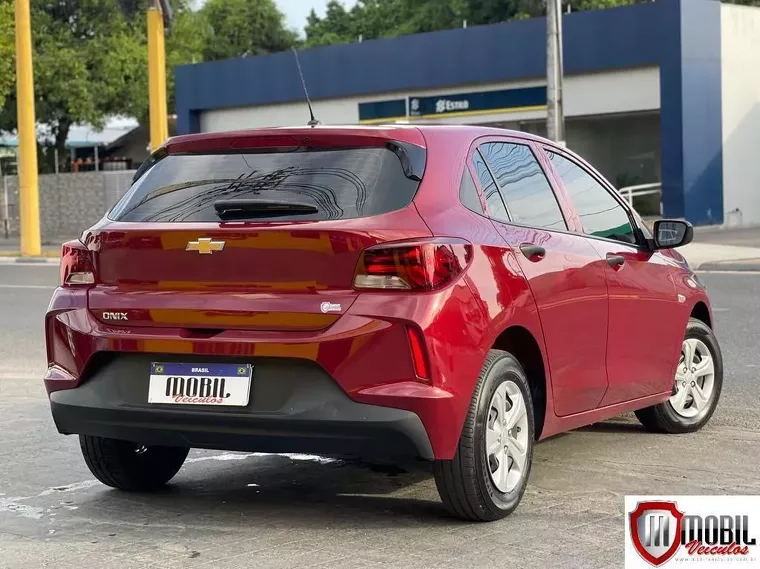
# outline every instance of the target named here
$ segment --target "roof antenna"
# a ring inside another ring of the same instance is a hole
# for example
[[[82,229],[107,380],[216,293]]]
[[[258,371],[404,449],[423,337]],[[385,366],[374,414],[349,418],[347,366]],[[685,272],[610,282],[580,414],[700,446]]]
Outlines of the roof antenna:
[[[315,118],[310,99],[308,93],[306,85],[302,72],[299,59],[298,54],[294,46],[292,50],[294,54],[298,70],[299,75],[303,88],[310,114],[310,119],[306,126],[314,127],[320,125],[320,121]]]

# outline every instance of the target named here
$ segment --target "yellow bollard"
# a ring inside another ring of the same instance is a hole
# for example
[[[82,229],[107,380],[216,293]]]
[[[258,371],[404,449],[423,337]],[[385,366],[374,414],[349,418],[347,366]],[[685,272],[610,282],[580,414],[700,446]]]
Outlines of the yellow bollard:
[[[17,111],[19,144],[18,149],[18,162],[20,189],[20,210],[21,254],[25,256],[41,256],[41,246],[39,208],[37,149],[36,142],[31,30],[30,11],[30,0],[15,0],[16,58],[17,82]]]
[[[164,24],[162,11],[156,6],[148,9],[147,19],[148,27],[148,56],[149,78],[150,143],[151,153],[159,148],[168,138],[168,127],[167,106]]]

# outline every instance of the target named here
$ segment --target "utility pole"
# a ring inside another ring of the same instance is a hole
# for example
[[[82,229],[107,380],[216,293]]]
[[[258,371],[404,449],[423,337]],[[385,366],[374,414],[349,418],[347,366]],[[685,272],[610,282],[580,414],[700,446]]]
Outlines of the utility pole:
[[[168,138],[168,127],[166,81],[165,34],[165,23],[170,24],[172,15],[168,0],[152,0],[147,15],[148,37],[149,96],[150,130],[150,152],[157,150]]]
[[[562,26],[562,0],[546,0],[547,6],[547,86],[548,107],[547,118],[547,135],[549,139],[564,145],[565,141],[565,126],[563,104],[563,49]]]
[[[41,244],[39,210],[37,146],[36,142],[31,30],[30,0],[15,0],[16,61],[17,89],[17,126],[19,142],[18,154],[21,254],[25,256],[41,256]]]

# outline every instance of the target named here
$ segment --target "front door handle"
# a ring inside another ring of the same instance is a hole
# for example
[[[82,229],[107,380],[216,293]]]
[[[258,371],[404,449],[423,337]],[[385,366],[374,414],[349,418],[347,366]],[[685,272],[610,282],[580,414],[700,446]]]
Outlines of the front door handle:
[[[621,255],[608,254],[606,258],[607,262],[611,267],[615,268],[622,267],[625,262],[625,258]]]
[[[526,243],[519,246],[523,255],[528,259],[532,261],[537,261],[542,259],[546,256],[546,251],[544,247],[537,245]]]

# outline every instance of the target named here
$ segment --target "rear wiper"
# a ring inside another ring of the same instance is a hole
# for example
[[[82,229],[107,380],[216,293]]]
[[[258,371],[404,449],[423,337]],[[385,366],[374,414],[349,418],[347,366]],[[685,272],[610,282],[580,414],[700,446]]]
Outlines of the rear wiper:
[[[218,215],[223,218],[256,218],[285,215],[306,215],[318,213],[319,209],[313,205],[295,202],[276,201],[252,199],[229,199],[227,200],[218,200],[214,202],[214,207]]]

